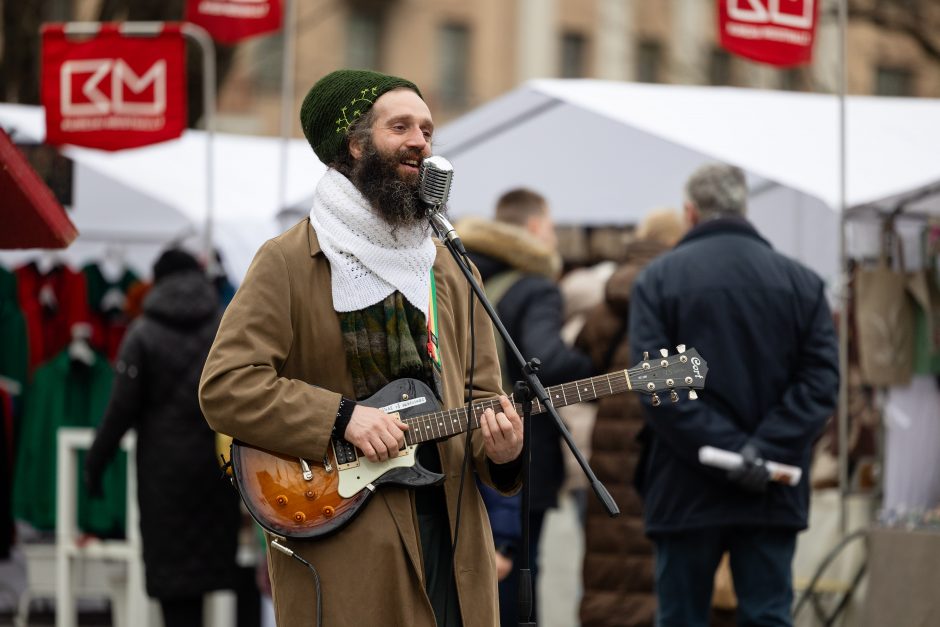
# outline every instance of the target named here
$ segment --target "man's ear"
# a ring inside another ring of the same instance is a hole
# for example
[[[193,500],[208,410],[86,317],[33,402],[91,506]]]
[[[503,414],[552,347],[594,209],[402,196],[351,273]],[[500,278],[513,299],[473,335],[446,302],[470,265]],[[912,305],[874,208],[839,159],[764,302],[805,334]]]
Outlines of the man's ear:
[[[358,161],[361,157],[363,152],[361,142],[358,138],[350,137],[349,136],[348,141],[349,153],[354,159]]]
[[[696,226],[700,220],[700,213],[695,204],[688,200],[684,202],[685,223],[690,227]]]

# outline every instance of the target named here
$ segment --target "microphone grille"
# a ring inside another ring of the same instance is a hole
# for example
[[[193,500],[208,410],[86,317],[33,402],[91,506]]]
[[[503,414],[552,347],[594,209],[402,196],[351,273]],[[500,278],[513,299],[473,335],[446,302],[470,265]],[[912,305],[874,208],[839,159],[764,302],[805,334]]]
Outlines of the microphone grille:
[[[419,196],[422,201],[433,206],[442,206],[448,201],[453,175],[453,168],[449,161],[439,156],[432,156],[423,160],[420,167],[419,180]]]

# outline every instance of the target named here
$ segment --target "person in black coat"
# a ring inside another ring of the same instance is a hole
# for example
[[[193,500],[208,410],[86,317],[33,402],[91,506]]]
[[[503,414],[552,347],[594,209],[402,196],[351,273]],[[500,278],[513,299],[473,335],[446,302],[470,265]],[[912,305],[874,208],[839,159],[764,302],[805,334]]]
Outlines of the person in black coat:
[[[808,525],[810,448],[835,408],[839,380],[837,344],[822,280],[812,271],[773,250],[745,218],[747,188],[743,172],[737,167],[710,163],[692,174],[686,185],[686,217],[692,228],[672,251],[650,263],[633,286],[629,333],[633,360],[681,343],[696,348],[708,364],[707,380],[697,402],[664,403],[655,409],[646,398],[645,450],[636,475],[644,499],[645,529],[656,545],[657,626],[707,626],[714,573],[724,552],[729,551],[740,625],[790,625],[792,596],[791,566],[797,533]],[[699,448],[706,445],[742,453],[744,466],[729,472],[703,466],[698,460]],[[802,479],[796,487],[770,482],[763,459],[802,467]]]
[[[585,353],[566,345],[560,334],[564,322],[562,296],[556,280],[561,264],[557,251],[557,238],[545,198],[530,189],[515,189],[504,194],[497,202],[494,221],[470,218],[460,222],[459,229],[463,243],[481,275],[488,298],[492,301],[500,319],[526,359],[537,358],[541,361],[540,380],[547,387],[589,377],[593,374],[591,358]],[[530,506],[530,560],[533,588],[537,588],[538,550],[544,518],[548,510],[557,506],[558,493],[564,480],[564,466],[559,435],[551,417],[533,418],[531,429]],[[516,574],[519,569],[518,560],[514,560],[512,574],[500,583],[501,626],[515,625],[517,614]],[[514,382],[523,379],[521,369],[514,359],[508,359],[498,337],[505,392],[511,393]],[[493,517],[491,512],[490,520],[497,538],[510,536],[509,532],[501,527],[507,516]],[[518,547],[503,543],[498,546],[505,558],[516,558]],[[507,497],[484,494],[490,502]],[[537,606],[533,601],[533,616]]]
[[[118,449],[122,436],[132,427],[137,432],[137,476],[141,534],[147,593],[160,602],[165,625],[176,627],[202,626],[204,592],[234,587],[240,512],[236,492],[222,479],[215,455],[215,436],[202,416],[197,397],[198,379],[219,323],[217,294],[194,257],[181,250],[172,249],[161,254],[154,267],[154,286],[145,298],[143,316],[133,322],[120,346],[112,395],[85,462],[85,479],[92,493],[99,492],[103,469]]]

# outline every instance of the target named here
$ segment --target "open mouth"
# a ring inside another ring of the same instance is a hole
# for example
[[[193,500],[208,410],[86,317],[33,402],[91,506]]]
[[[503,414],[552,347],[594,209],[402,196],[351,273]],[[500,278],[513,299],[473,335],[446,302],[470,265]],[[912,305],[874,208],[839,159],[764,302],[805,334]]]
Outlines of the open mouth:
[[[410,170],[418,171],[419,167],[419,160],[415,159],[404,159],[400,163],[404,166]]]

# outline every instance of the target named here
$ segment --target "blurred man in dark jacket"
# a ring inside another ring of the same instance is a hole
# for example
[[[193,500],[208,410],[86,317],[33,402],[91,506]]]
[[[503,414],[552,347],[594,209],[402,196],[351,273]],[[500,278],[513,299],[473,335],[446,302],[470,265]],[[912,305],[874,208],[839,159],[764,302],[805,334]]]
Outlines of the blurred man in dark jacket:
[[[725,165],[706,165],[692,175],[686,186],[686,218],[692,228],[672,251],[652,262],[637,279],[633,290],[629,332],[633,361],[641,360],[643,353],[683,343],[695,347],[708,362],[708,379],[699,402],[665,403],[647,414],[645,451],[636,475],[644,498],[645,527],[656,546],[658,626],[692,627],[707,625],[714,573],[724,551],[728,551],[738,603],[738,625],[790,625],[792,596],[791,565],[798,531],[806,528],[808,513],[808,470],[812,445],[835,406],[838,384],[837,345],[823,283],[815,273],[773,250],[745,218],[747,186],[741,169]],[[742,453],[744,466],[728,473],[700,465],[698,458],[699,447],[707,445]],[[763,459],[801,466],[804,476],[797,487],[770,483]]]
[[[540,379],[546,387],[589,377],[593,373],[589,355],[565,345],[561,335],[563,323],[563,301],[556,281],[561,265],[554,226],[544,197],[528,189],[517,189],[506,193],[498,200],[494,220],[466,219],[459,226],[462,240],[484,281],[485,290],[507,330],[526,359],[539,358],[541,362]],[[548,416],[532,421],[531,434],[530,505],[530,552],[533,587],[536,587],[539,541],[546,511],[557,506],[557,496],[564,479],[564,465],[559,434],[552,420]],[[517,603],[515,574],[520,566],[515,560],[511,575],[500,583],[500,613],[503,627],[516,624]],[[504,391],[511,393],[513,382],[524,379],[519,365],[500,349]],[[509,536],[508,532],[500,528],[500,520],[508,520],[504,513],[499,519],[490,518],[497,536]],[[516,547],[501,545],[502,557],[513,558]],[[488,505],[493,499],[507,497],[488,495]]]

